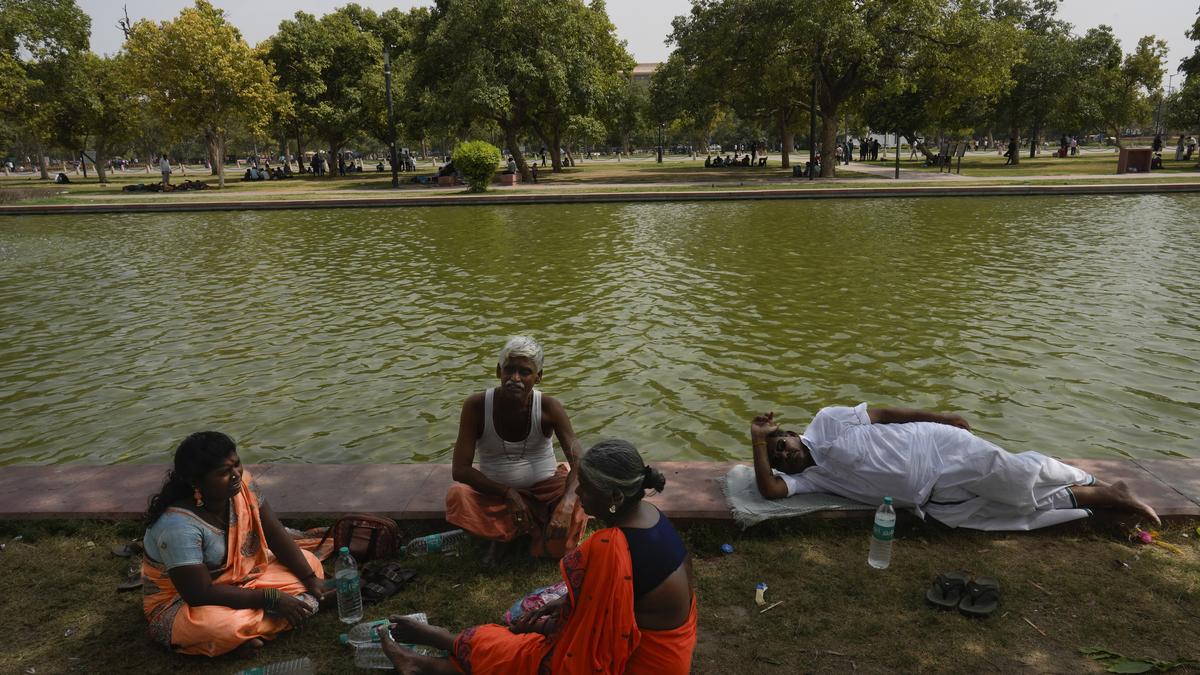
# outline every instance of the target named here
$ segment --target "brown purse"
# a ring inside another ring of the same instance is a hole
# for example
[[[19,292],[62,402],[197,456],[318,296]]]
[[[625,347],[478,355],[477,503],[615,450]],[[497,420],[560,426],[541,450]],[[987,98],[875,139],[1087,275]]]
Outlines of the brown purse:
[[[332,536],[335,556],[341,547],[347,547],[351,554],[360,565],[371,560],[391,557],[401,550],[402,542],[401,530],[395,520],[388,517],[362,513],[353,513],[342,516],[328,529],[321,543]]]

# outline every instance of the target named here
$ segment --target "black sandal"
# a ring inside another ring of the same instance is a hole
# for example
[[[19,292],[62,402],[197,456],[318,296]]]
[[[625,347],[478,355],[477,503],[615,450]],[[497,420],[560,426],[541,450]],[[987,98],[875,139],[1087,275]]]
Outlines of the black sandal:
[[[969,576],[965,571],[953,571],[938,575],[933,584],[927,591],[925,596],[928,603],[939,609],[946,610],[951,610],[958,607],[966,590]]]
[[[414,580],[417,575],[415,570],[403,568],[401,563],[397,561],[391,561],[382,565],[372,572],[367,582],[363,585],[362,596],[365,603],[374,604],[382,601],[394,595],[406,584]]]
[[[996,580],[986,577],[977,577],[966,585],[965,593],[958,606],[960,612],[965,615],[976,618],[987,618],[997,609],[1000,599],[1000,587]]]

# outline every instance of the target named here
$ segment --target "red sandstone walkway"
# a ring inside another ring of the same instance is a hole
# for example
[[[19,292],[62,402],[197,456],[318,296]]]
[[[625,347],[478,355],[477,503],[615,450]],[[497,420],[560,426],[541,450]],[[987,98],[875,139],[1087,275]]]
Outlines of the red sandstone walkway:
[[[379,512],[400,520],[441,520],[444,516],[444,496],[451,481],[448,464],[369,464],[347,465],[315,464],[263,464],[249,467],[281,517],[329,517],[348,512]],[[36,466],[0,466],[0,519],[96,518],[101,519],[136,519],[144,511],[147,498],[160,487],[166,467],[161,465],[125,465],[103,466],[74,465]],[[1106,481],[1124,480],[1165,518],[1179,519],[1200,517],[1200,460],[1066,460]],[[732,520],[718,481],[733,463],[695,462],[663,462],[656,465],[668,476],[666,492],[650,499],[673,519],[685,522]],[[838,512],[861,516],[870,512]]]

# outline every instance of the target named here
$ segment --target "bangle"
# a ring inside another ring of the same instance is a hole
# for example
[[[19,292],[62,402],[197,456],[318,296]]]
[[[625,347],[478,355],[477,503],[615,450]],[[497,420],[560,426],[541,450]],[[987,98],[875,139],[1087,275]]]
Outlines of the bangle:
[[[273,610],[278,607],[280,590],[273,588],[264,589],[264,599],[265,609],[269,610]]]

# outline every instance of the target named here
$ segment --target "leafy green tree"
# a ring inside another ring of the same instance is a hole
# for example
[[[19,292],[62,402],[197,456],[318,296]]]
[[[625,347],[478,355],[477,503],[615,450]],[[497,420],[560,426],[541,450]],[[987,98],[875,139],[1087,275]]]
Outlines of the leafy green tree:
[[[610,92],[619,91],[621,72],[632,67],[632,61],[615,38],[602,1],[586,5],[579,0],[437,0],[424,27],[417,33],[416,58],[413,80],[427,118],[443,126],[464,127],[477,120],[491,120],[501,129],[506,151],[514,158],[524,181],[532,180],[521,146],[521,138],[532,129],[554,156],[558,152],[563,132],[572,114],[593,116]]]
[[[498,165],[502,158],[500,150],[493,145],[484,141],[468,141],[459,144],[454,148],[452,156],[455,167],[462,173],[469,186],[471,192],[485,192],[497,170]]]
[[[810,105],[813,66],[812,53],[812,36],[806,33],[804,16],[813,3],[790,0],[693,0],[690,16],[675,18],[669,40],[677,46],[672,58],[679,62],[655,74],[661,90],[672,89],[680,93],[667,99],[672,116],[701,124],[684,123],[680,126],[701,129],[716,117],[710,113],[695,115],[695,109],[718,105],[733,111],[742,119],[759,120],[775,129],[781,139],[783,168],[789,167],[795,130],[805,122]]]
[[[1184,59],[1178,69],[1186,78],[1179,90],[1167,98],[1166,119],[1170,127],[1185,130],[1193,130],[1200,126],[1200,11],[1197,18],[1185,35],[1198,43],[1193,53]]]
[[[292,19],[281,22],[278,32],[264,44],[264,48],[278,75],[280,89],[290,95],[295,111],[297,129],[309,129],[311,133],[325,141],[331,160],[353,139],[377,121],[383,101],[382,41],[374,31],[379,27],[379,17],[373,11],[350,4],[320,18],[298,11]],[[332,170],[329,177],[337,176]]]
[[[63,99],[64,88],[70,79],[69,64],[72,58],[86,51],[89,43],[90,19],[72,0],[0,0],[0,95],[7,101],[23,101],[21,106],[5,106],[7,121],[16,128],[21,128],[32,142],[37,155],[42,179],[49,179],[46,151],[57,136],[55,108]]]
[[[1065,94],[1076,84],[1077,70],[1074,60],[1076,56],[1072,47],[1071,26],[1057,17],[1058,0],[1006,0],[995,5],[994,16],[1012,22],[1018,28],[1017,39],[1023,56],[1012,67],[1010,74],[1013,85],[997,104],[997,118],[1007,127],[1010,139],[1021,139],[1023,130],[1027,132],[1031,158],[1036,155],[1038,139],[1047,123],[1056,112]],[[1012,157],[1012,164],[1019,164],[1019,154]]]
[[[1010,22],[988,16],[978,4],[964,3],[943,15],[943,21],[930,28],[938,32],[928,37],[938,47],[918,50],[912,57],[910,68],[901,74],[891,87],[881,87],[868,91],[862,106],[868,123],[874,130],[898,132],[928,157],[933,154],[923,140],[931,133],[938,135],[965,136],[986,119],[1000,97],[1011,84],[1009,77],[1012,66],[1020,56],[1016,27]]]
[[[205,0],[197,0],[194,7],[186,8],[173,20],[155,24],[144,19],[133,26],[126,44],[135,83],[146,98],[150,112],[161,119],[168,130],[179,138],[201,132],[218,169],[219,186],[224,187],[224,164],[226,139],[233,125],[242,125],[256,133],[264,132],[277,101],[273,74],[259,52],[250,47],[221,11]]]

